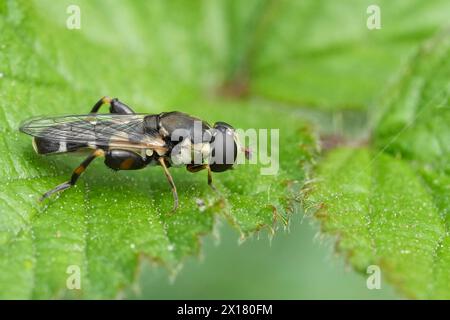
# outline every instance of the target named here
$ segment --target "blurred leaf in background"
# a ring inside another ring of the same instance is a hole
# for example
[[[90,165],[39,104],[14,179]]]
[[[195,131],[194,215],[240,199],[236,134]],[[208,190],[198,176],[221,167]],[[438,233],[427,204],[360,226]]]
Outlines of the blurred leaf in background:
[[[249,57],[252,94],[271,100],[281,101],[296,106],[314,106],[328,110],[350,109],[365,110],[374,103],[383,91],[386,85],[414,52],[418,44],[432,35],[448,22],[449,1],[422,1],[418,0],[380,1],[361,0],[339,1],[320,0],[318,1],[272,1],[261,21],[257,41]],[[372,3],[380,7],[381,29],[371,30],[366,27],[366,22],[369,16],[367,9]]]
[[[408,297],[424,299],[450,299],[450,244],[449,229],[450,185],[449,166],[450,81],[450,32],[445,30],[423,46],[405,70],[404,75],[392,89],[381,109],[375,139],[376,149],[366,148],[357,149],[341,148],[330,152],[318,168],[318,179],[309,198],[318,209],[315,215],[322,221],[323,231],[338,236],[338,250],[343,253],[357,270],[365,272],[368,265],[378,265],[387,279]]]

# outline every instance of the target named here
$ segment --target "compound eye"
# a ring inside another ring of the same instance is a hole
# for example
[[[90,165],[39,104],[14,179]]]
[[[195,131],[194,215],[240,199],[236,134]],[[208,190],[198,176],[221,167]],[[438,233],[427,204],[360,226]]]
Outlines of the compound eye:
[[[226,132],[224,131],[229,130],[234,131],[234,127],[229,124],[225,122],[217,122],[214,124],[214,128],[221,131]]]
[[[211,170],[215,172],[220,172],[225,171],[232,168],[234,164],[237,157],[237,146],[234,135],[234,128],[230,125],[226,123],[222,122],[217,122],[214,126],[215,131],[211,145],[212,147],[211,158],[209,162]]]

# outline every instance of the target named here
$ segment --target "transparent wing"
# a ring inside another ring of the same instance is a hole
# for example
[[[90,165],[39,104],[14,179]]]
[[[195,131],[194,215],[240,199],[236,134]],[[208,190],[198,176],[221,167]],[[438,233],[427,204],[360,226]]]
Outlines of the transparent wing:
[[[69,115],[49,117],[37,117],[29,119],[22,123],[20,127],[20,131],[35,137],[43,138],[54,141],[94,144],[98,146],[123,147],[128,147],[144,149],[150,148],[151,149],[162,150],[166,149],[166,144],[157,131],[144,133],[144,118],[148,114],[132,114],[128,115],[108,114],[88,114],[84,115]]]

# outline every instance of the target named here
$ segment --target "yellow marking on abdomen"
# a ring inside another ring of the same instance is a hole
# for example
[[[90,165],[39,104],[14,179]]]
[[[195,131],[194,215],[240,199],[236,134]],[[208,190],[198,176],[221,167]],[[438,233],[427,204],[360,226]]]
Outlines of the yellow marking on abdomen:
[[[134,163],[134,159],[130,158],[129,158],[125,160],[120,164],[120,169],[125,170],[127,170],[131,168]]]

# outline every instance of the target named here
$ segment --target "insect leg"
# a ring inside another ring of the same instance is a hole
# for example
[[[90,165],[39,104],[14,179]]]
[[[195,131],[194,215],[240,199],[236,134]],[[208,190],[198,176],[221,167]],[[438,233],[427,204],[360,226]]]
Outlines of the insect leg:
[[[42,201],[50,196],[55,193],[66,190],[74,185],[79,177],[85,170],[90,163],[96,158],[104,155],[104,151],[101,149],[97,149],[92,153],[74,170],[70,180],[63,183],[48,191],[44,194],[42,196],[38,201]]]
[[[212,182],[212,173],[211,169],[209,165],[207,165],[208,175],[208,184],[215,192],[216,190],[216,188]]]
[[[213,185],[212,180],[212,172],[210,167],[208,164],[196,165],[188,164],[186,167],[189,172],[194,172],[192,173],[198,172],[202,170],[207,169],[208,173],[208,185],[214,190],[216,190],[216,187]]]
[[[178,207],[178,197],[176,187],[168,169],[165,163],[164,158],[160,157],[158,160],[160,163],[163,169],[167,179],[170,185],[171,185],[174,202],[173,210],[171,211],[176,211]]]
[[[100,99],[100,100],[96,102],[92,109],[90,113],[97,113],[102,106],[106,104],[110,104],[112,100],[112,99],[106,96],[105,96]]]
[[[119,114],[133,114],[135,113],[130,107],[125,104],[121,102],[116,98],[111,99],[111,98],[106,96],[102,98],[93,106],[93,107],[90,113],[97,113],[102,106],[106,104],[110,104],[110,113]]]

